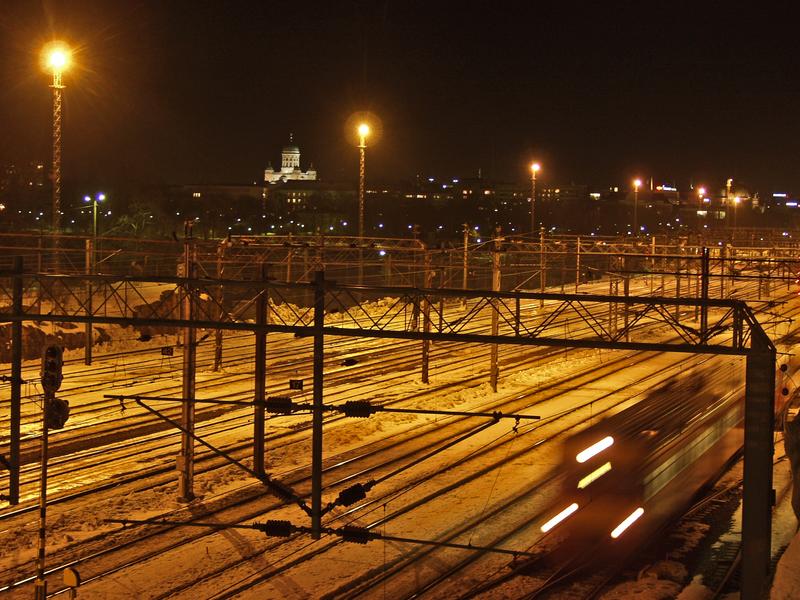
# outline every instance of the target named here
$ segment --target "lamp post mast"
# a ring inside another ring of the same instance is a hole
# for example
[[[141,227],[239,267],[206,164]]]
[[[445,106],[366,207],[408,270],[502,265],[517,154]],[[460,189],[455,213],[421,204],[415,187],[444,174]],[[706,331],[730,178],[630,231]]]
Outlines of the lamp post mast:
[[[359,202],[358,234],[359,234],[359,253],[358,282],[359,286],[363,284],[363,243],[365,223],[365,161],[366,139],[370,131],[369,126],[365,123],[358,125],[359,145],[359,188],[358,192]]]
[[[51,70],[53,77],[51,87],[53,91],[53,125],[52,174],[53,178],[52,195],[52,229],[54,236],[54,253],[55,269],[58,270],[58,248],[59,244],[57,235],[61,232],[61,151],[62,129],[62,97],[64,86],[62,80],[62,73],[69,66],[70,58],[70,51],[63,43],[54,42],[46,47],[44,56],[46,61],[47,68]]]
[[[60,210],[61,188],[61,150],[62,128],[62,91],[64,88],[62,81],[61,70],[53,69],[53,82],[51,86],[53,93],[53,149],[52,159],[53,181],[53,204],[52,227],[55,234],[60,233]]]
[[[531,217],[531,235],[533,236],[536,231],[535,211],[536,191],[536,182],[537,174],[541,167],[539,163],[535,162],[531,166],[531,207],[530,211]]]
[[[369,133],[369,126],[363,123],[358,127],[359,141],[359,228],[359,238],[364,238],[364,233],[365,196],[365,160],[366,138]]]

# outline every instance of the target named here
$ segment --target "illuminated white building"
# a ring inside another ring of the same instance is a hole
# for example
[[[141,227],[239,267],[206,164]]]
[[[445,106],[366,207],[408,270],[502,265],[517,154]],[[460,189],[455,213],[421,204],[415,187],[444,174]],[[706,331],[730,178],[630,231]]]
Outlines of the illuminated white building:
[[[282,148],[282,154],[281,167],[279,171],[275,171],[270,163],[264,173],[264,182],[272,184],[288,181],[312,181],[317,179],[317,173],[313,166],[303,173],[300,167],[300,150],[298,146],[293,143],[293,135],[289,134],[289,144]]]

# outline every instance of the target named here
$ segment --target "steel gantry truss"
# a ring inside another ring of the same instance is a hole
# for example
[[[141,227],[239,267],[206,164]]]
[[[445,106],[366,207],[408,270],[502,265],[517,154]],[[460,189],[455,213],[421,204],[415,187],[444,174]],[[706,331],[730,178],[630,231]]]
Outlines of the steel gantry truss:
[[[756,598],[766,580],[769,567],[775,365],[776,350],[749,307],[740,300],[709,298],[707,284],[699,298],[680,298],[396,287],[348,286],[326,279],[324,271],[317,271],[309,283],[287,283],[268,279],[265,268],[258,279],[250,281],[195,276],[191,244],[187,244],[182,277],[136,277],[92,274],[56,275],[23,272],[20,259],[11,270],[0,271],[0,318],[12,326],[11,423],[9,458],[11,501],[17,502],[19,490],[19,422],[21,395],[21,326],[25,322],[99,323],[184,329],[182,447],[179,462],[179,490],[184,500],[192,499],[194,386],[196,331],[249,331],[255,333],[254,430],[254,472],[263,477],[266,358],[266,335],[274,331],[313,337],[312,467],[311,530],[317,536],[323,529],[322,445],[324,402],[323,360],[326,335],[417,340],[423,343],[423,373],[427,373],[426,343],[440,341],[517,345],[737,355],[746,357],[746,393],[743,551],[743,598]],[[574,322],[585,324],[577,335]]]

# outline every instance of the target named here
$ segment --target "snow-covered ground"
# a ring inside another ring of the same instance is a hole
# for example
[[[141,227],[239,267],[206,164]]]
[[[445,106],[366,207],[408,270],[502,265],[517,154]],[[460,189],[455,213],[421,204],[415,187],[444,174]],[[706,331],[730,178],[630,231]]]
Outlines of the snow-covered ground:
[[[413,399],[413,407],[471,411],[520,397],[523,413],[561,417],[545,425],[501,422],[387,481],[388,492],[376,487],[377,502],[349,516],[339,509],[330,514],[338,520],[366,526],[387,516],[380,529],[385,534],[430,539],[454,532],[469,519],[477,520],[560,463],[559,444],[546,442],[549,435],[607,410],[619,410],[654,385],[654,373],[663,378],[681,367],[684,357],[670,356],[639,362],[632,356],[617,363],[621,354],[586,351],[563,352],[536,365],[511,365],[522,351],[501,347],[501,390],[494,394],[484,380],[488,365],[485,350],[458,344],[433,344],[431,363],[432,384],[452,384],[446,391],[420,384],[416,367],[400,371],[400,382],[381,372],[381,359],[371,361],[373,372],[358,375],[358,397],[378,401]],[[294,557],[332,541],[311,542],[306,536],[280,547],[256,531],[228,530],[184,543],[191,530],[182,529],[160,541],[154,539],[131,545],[130,558],[149,548],[154,557],[83,585],[80,598],[159,597],[184,584],[176,597],[197,598],[224,597],[238,585],[280,568],[281,574],[241,592],[243,598],[317,598],[334,592],[365,574],[372,576],[417,551],[413,545],[385,542],[334,546],[318,558],[293,566]],[[229,466],[196,475],[196,490],[201,498],[188,509],[176,502],[174,475],[169,473],[50,508],[48,552],[62,559],[84,556],[102,546],[110,532],[116,545],[135,541],[143,530],[134,527],[122,532],[105,519],[165,517],[185,521],[241,497],[254,496],[248,508],[258,516],[249,516],[244,508],[202,518],[222,523],[274,519],[303,523],[304,514],[294,506],[264,512],[272,499],[242,471]],[[326,427],[324,451],[330,462],[348,461],[369,444],[382,444],[396,437],[408,446],[430,429],[447,429],[447,417],[382,413],[365,420],[352,420]],[[655,564],[638,580],[609,593],[607,597],[667,598],[678,595],[689,573],[679,559]],[[36,520],[30,516],[11,521],[0,535],[0,565],[20,574],[31,574],[36,538]],[[300,480],[308,469],[308,437],[301,437],[268,447],[269,472],[282,481]],[[453,550],[403,572],[365,595],[389,597],[419,584],[461,551]],[[162,450],[134,454],[99,469],[81,485],[146,467],[174,455],[178,444],[174,435]],[[208,429],[208,441],[227,448],[246,442],[252,431],[247,409],[228,413],[242,418],[234,424]],[[134,365],[116,383],[124,393],[151,393],[174,374],[174,367],[160,365],[146,382]],[[557,491],[546,489],[502,514],[493,525],[540,511]],[[476,581],[502,567],[507,558],[489,555],[464,576]],[[455,539],[461,543],[488,544],[495,532],[492,526],[482,525]],[[302,361],[308,354],[309,340],[270,336]],[[350,397],[353,385],[344,382],[326,387],[326,403],[338,403]],[[269,430],[291,432],[306,420],[303,416],[270,418]],[[251,393],[251,379],[224,385],[227,397]],[[609,372],[572,387],[573,379],[609,364]],[[78,567],[88,574],[109,569],[109,563],[99,559]],[[203,380],[214,381],[215,375],[204,368],[199,375],[199,397],[203,397]],[[513,549],[524,549],[535,541],[523,538],[505,542]],[[423,497],[428,500],[408,515],[401,508]],[[252,373],[249,366],[231,366],[226,375]],[[222,564],[230,566],[197,585],[191,585]],[[494,464],[485,474],[463,484],[461,480]],[[380,315],[389,301],[376,302],[374,315]],[[95,398],[114,391],[108,387],[92,391]],[[431,597],[447,597],[458,585]],[[700,587],[695,584],[680,597],[688,597]],[[460,357],[476,358],[469,364],[457,363]],[[28,596],[30,588],[18,590],[17,597]],[[86,379],[93,377],[93,370],[80,371]],[[272,389],[285,390],[285,378]],[[512,598],[524,588],[510,588]],[[308,374],[307,360],[299,369]],[[331,315],[329,323],[344,317]],[[438,497],[449,486],[458,486]],[[295,399],[308,400],[308,393]]]

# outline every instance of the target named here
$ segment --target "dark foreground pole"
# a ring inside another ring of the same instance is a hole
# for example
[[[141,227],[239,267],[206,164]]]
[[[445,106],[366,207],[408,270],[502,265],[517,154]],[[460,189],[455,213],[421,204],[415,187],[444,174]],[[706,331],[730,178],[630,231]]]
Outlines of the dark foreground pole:
[[[324,336],[325,278],[324,271],[316,271],[314,282],[314,326],[313,359],[313,405],[312,428],[312,534],[315,539],[319,539],[321,534],[322,490],[322,460],[323,438],[323,382]]]
[[[762,598],[769,577],[771,534],[772,500],[774,396],[776,359],[775,350],[765,333],[756,325],[751,328],[751,346],[746,361],[745,430],[742,544],[742,575],[741,600],[756,600]]]
[[[195,497],[193,490],[195,403],[196,343],[196,331],[194,327],[186,326],[183,330],[183,370],[182,395],[184,400],[182,405],[181,424],[183,430],[181,438],[181,449],[178,461],[178,469],[180,473],[178,485],[178,502],[191,502]],[[181,310],[183,319],[190,322],[194,317],[194,292],[189,281],[195,277],[194,245],[191,236],[191,228],[187,227],[186,238],[184,244],[184,275],[187,279],[184,289]]]
[[[19,504],[20,439],[21,431],[21,395],[22,373],[22,321],[12,321],[11,326],[11,393],[10,416],[9,463],[9,504],[14,505]],[[23,261],[22,257],[16,256],[13,263],[14,277],[12,285],[12,311],[14,315],[22,315],[22,283]]]
[[[266,360],[267,338],[266,331],[260,330],[255,332],[254,403],[254,443],[253,470],[260,475],[265,474],[265,411],[266,389]],[[268,301],[266,281],[267,277],[267,271],[266,264],[260,263],[260,278],[264,284],[258,296],[256,303],[256,325],[266,325],[266,313],[268,309]]]

